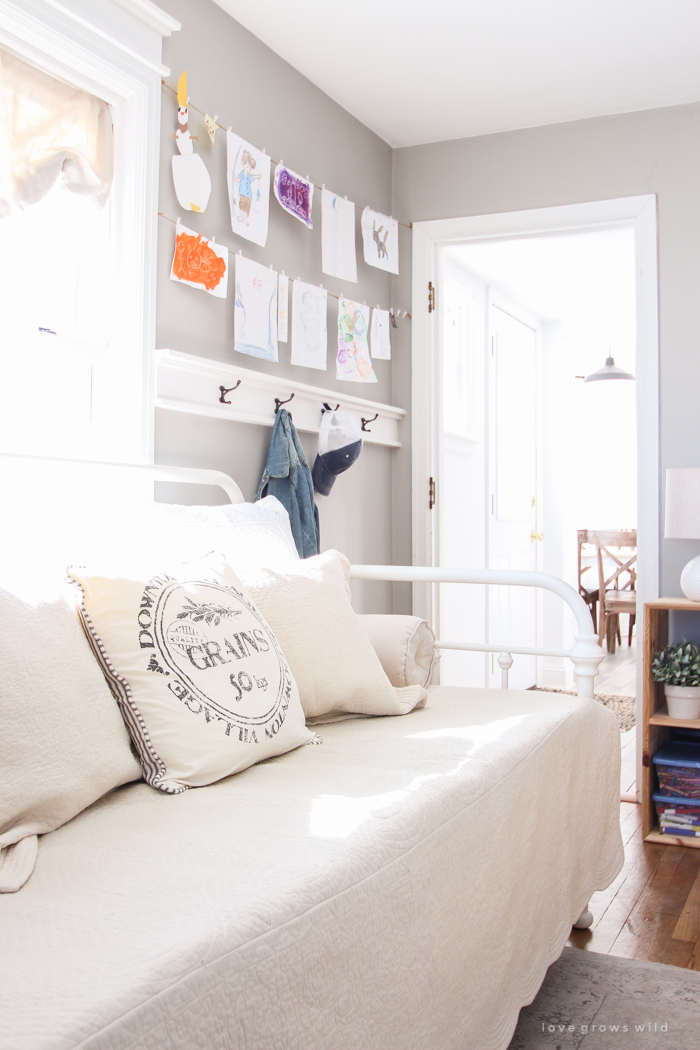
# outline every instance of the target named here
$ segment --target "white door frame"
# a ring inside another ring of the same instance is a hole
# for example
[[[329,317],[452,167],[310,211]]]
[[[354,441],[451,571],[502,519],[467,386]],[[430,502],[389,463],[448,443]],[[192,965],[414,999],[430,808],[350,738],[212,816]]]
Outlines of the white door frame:
[[[655,194],[523,211],[418,222],[413,223],[412,456],[412,564],[431,567],[434,563],[434,526],[428,504],[429,478],[437,478],[438,432],[438,381],[439,251],[445,246],[472,241],[512,239],[516,237],[578,232],[627,226],[635,229],[636,291],[636,346],[638,557],[637,593],[639,605],[659,596],[660,479],[659,460],[659,373],[657,219]],[[413,584],[413,613],[430,618],[434,598],[429,586]],[[641,726],[642,684],[641,667],[642,645],[637,646],[637,723]],[[433,284],[437,309],[429,312],[428,282]],[[641,733],[638,737],[638,785],[641,781]],[[585,456],[585,443],[582,439],[581,454]],[[642,616],[638,618],[638,628],[642,628]]]

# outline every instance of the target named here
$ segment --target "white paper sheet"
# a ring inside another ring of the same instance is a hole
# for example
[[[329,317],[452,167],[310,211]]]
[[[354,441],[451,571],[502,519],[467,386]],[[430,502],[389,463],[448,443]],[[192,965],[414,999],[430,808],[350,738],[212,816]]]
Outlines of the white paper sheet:
[[[170,279],[203,290],[216,297],[226,298],[228,279],[228,249],[183,226],[178,222],[176,228],[176,243],[171,269]]]
[[[261,246],[265,245],[268,231],[270,184],[270,157],[232,132],[227,131],[227,177],[232,229],[238,235]]]
[[[368,343],[370,312],[369,307],[341,297],[338,304],[338,324],[336,370],[336,379],[364,383],[376,383],[377,379],[372,367]]]
[[[322,195],[322,272],[346,281],[357,282],[357,273],[355,239],[355,207],[354,203],[323,188]]]
[[[235,278],[234,349],[241,353],[271,361],[278,361],[277,321],[277,272],[237,254]]]
[[[370,265],[394,274],[399,275],[398,240],[398,222],[390,217],[374,211],[367,206],[363,211],[361,219],[361,226],[363,239],[364,259]]]
[[[288,325],[289,285],[289,279],[287,276],[280,274],[278,280],[278,342],[288,342]]]
[[[322,370],[327,369],[327,293],[323,288],[298,281],[293,281],[292,302],[292,333],[291,364]]]
[[[389,311],[376,308],[372,311],[371,334],[371,339],[370,341],[372,358],[382,360],[391,360],[390,323]]]

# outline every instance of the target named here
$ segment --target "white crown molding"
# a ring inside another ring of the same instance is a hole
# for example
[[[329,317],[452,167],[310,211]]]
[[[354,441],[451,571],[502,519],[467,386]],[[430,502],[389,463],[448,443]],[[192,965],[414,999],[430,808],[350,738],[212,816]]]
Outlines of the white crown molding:
[[[180,28],[180,23],[161,12],[167,21],[157,28],[153,25],[154,13],[161,10],[147,0],[44,0],[0,0],[0,40],[24,54],[32,61],[36,60],[26,45],[50,55],[57,49],[63,52],[66,47],[89,52],[99,50],[98,40],[111,54],[121,53],[127,63],[137,63],[161,78],[169,75],[170,71],[161,61],[163,27],[169,33]]]
[[[112,0],[117,4],[139,19],[162,36],[168,36],[181,29],[181,23],[149,0]]]

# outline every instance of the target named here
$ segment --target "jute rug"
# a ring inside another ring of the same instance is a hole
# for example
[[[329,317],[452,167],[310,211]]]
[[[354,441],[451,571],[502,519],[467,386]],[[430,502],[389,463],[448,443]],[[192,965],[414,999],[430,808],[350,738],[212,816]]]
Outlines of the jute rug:
[[[666,965],[615,957],[566,947],[561,957],[549,969],[544,982],[534,1002],[522,1010],[509,1050],[626,1050],[696,1050],[700,1044],[700,972]]]
[[[613,712],[618,720],[621,732],[625,732],[634,727],[636,723],[636,701],[634,697],[613,694],[595,693],[594,698]],[[541,691],[571,695],[576,695],[576,688],[558,689],[544,689],[540,687],[535,687],[536,691]]]

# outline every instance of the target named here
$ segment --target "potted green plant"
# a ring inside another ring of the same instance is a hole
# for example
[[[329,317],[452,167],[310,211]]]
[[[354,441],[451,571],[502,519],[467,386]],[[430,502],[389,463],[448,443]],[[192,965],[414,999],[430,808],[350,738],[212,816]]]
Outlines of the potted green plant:
[[[670,644],[655,653],[652,664],[653,680],[663,682],[669,715],[674,718],[689,720],[700,719],[700,650],[694,643],[683,640],[682,642]]]

